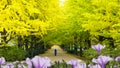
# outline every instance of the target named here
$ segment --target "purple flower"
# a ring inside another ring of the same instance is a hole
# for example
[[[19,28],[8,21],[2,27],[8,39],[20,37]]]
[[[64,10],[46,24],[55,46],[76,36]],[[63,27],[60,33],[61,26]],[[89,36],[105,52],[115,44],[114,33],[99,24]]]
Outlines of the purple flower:
[[[100,51],[105,47],[100,44],[96,44],[98,45],[93,45],[92,48],[96,50],[98,53],[98,55],[100,55]]]
[[[28,57],[26,60],[27,65],[28,63],[28,68],[32,68],[32,62]]]
[[[99,64],[101,67],[101,68],[105,68],[106,64],[111,60],[112,60],[112,58],[108,56],[98,56],[98,59],[94,59],[93,57],[92,62]]]
[[[117,58],[114,60],[119,61],[120,61],[120,56],[117,56],[119,57],[115,57]]]
[[[79,64],[80,60],[71,60],[66,63],[72,65],[72,68],[79,68]]]
[[[97,65],[88,65],[89,68],[101,68],[99,64],[95,64]]]
[[[34,59],[33,57],[31,61],[28,57],[26,60],[27,65],[28,63],[28,68],[32,68],[32,64],[34,68],[46,68],[50,66],[51,66],[50,61],[51,60],[47,57],[42,57],[44,58],[37,56],[34,57]]]
[[[77,68],[86,68],[86,64],[84,62],[83,64],[79,64]]]
[[[117,68],[116,64],[115,66],[114,64],[114,68]]]
[[[5,63],[5,59],[6,58],[2,57],[0,59],[0,65],[4,64]]]
[[[14,68],[14,65],[11,63],[10,63],[6,65],[10,68]]]
[[[42,67],[46,68],[51,66],[50,61],[51,61],[48,57],[44,57],[42,58],[44,63],[42,66]]]
[[[14,65],[11,63],[7,63],[9,64],[3,65],[2,64],[1,68],[14,68]]]

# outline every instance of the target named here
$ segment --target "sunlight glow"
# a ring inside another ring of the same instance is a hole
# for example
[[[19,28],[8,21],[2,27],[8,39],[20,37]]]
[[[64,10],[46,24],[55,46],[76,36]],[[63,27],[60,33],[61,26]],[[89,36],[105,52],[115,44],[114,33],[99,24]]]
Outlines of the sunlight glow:
[[[60,6],[64,6],[64,4],[65,0],[59,0],[60,2]]]
[[[65,2],[65,0],[60,0],[60,2]]]

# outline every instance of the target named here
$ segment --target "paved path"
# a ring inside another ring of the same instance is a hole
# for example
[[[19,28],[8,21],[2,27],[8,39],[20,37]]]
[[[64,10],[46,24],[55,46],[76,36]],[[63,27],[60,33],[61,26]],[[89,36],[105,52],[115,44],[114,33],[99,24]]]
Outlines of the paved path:
[[[42,57],[46,56],[50,58],[52,62],[60,60],[65,60],[66,62],[72,59],[77,60],[81,60],[79,61],[84,62],[77,57],[77,56],[70,54],[67,53],[61,49],[58,45],[53,45],[55,46],[51,46],[53,47],[47,51],[43,54],[40,54],[41,58]],[[54,56],[54,51],[55,47],[57,50],[57,56]]]

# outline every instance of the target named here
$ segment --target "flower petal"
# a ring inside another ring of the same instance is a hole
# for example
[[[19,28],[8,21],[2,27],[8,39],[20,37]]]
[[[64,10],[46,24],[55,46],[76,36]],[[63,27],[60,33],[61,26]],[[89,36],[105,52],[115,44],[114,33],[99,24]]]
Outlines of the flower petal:
[[[33,59],[31,60],[33,64],[34,67],[36,68],[40,68],[41,64],[40,65],[41,62],[39,61],[42,61],[41,57],[37,56],[33,57],[35,58],[31,58]]]
[[[32,62],[28,57],[26,60],[27,65],[28,63],[28,68],[32,68]]]
[[[115,57],[117,58],[114,60],[119,61],[120,61],[120,56],[117,56],[119,57]]]
[[[101,67],[105,67],[106,64],[111,60],[112,60],[112,58],[108,56],[99,56],[98,59],[94,59],[93,57],[92,62],[99,64]]]
[[[0,65],[5,63],[6,62],[4,57],[1,57],[0,60]]]

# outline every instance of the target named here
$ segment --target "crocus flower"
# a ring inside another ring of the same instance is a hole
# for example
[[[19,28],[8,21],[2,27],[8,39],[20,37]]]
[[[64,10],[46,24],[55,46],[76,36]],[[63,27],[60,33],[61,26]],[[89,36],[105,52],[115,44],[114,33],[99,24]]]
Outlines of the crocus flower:
[[[51,61],[48,57],[44,57],[42,58],[44,62],[42,66],[42,67],[46,68],[51,66],[50,61]]]
[[[115,66],[114,64],[114,68],[117,68],[116,64]]]
[[[119,61],[120,61],[120,56],[117,56],[119,57],[115,57],[117,58],[114,60]]]
[[[92,45],[92,48],[96,50],[98,53],[98,55],[100,55],[100,51],[105,47],[100,44],[96,44],[98,45]]]
[[[6,58],[2,57],[0,59],[0,65],[4,64],[5,63],[5,59]]]
[[[12,63],[8,63],[6,64],[1,66],[1,68],[14,68],[14,65]]]
[[[28,58],[27,61],[29,61],[29,62],[27,62],[29,66],[30,65],[30,68],[31,68],[31,63],[33,64],[34,68],[46,68],[50,66],[50,59],[48,57],[43,57],[43,58],[42,57],[36,56],[34,58],[33,57],[31,61]],[[30,63],[30,62],[32,62]]]
[[[111,60],[112,60],[112,58],[108,56],[98,56],[98,59],[93,58],[92,61],[93,62],[98,64],[102,67],[100,68],[105,68],[106,64]]]
[[[28,63],[28,68],[32,68],[32,62],[28,57],[26,60],[27,65]]]
[[[79,64],[77,68],[86,68],[86,64],[84,63],[80,64]]]
[[[72,68],[79,68],[79,64],[80,60],[71,60],[66,63],[72,65]]]
[[[10,68],[14,68],[14,65],[11,63],[10,63],[6,65]]]
[[[99,64],[95,64],[97,65],[88,65],[89,68],[101,68]]]

